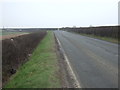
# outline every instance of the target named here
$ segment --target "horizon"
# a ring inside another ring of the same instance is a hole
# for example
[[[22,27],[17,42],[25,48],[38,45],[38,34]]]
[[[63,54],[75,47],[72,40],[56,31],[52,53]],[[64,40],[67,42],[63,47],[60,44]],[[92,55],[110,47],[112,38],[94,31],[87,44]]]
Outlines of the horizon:
[[[107,26],[88,26],[76,27],[70,26],[72,27],[66,27],[68,26],[64,27],[3,27],[1,28],[0,26],[0,29],[33,29],[46,28],[83,28],[96,27],[113,27],[120,26],[120,25],[109,25],[111,26],[107,25],[109,26],[105,25]]]

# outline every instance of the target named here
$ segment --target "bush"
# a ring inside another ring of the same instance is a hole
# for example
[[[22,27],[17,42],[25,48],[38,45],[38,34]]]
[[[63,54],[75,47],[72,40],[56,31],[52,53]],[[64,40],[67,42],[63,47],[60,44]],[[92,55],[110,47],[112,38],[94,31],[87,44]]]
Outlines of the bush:
[[[119,26],[104,26],[100,27],[92,27],[78,28],[62,28],[62,30],[70,31],[78,33],[86,34],[90,34],[103,37],[109,37],[118,39],[118,36]]]

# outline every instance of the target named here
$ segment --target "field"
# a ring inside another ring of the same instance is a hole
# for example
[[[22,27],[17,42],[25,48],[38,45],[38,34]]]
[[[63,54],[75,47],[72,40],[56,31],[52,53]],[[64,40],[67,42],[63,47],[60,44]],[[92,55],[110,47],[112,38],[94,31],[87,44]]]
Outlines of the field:
[[[9,32],[3,31],[0,35],[4,35],[2,36],[6,35],[10,35],[17,34],[21,34],[25,32]]]
[[[24,65],[20,67],[16,74],[12,76],[10,81],[9,81],[5,87],[6,88],[56,88],[54,87],[58,88],[61,87],[60,84],[58,72],[59,67],[58,66],[57,58],[55,50],[55,43],[54,36],[52,32],[48,32],[47,36],[42,40],[34,51],[29,59],[29,61],[24,64]]]
[[[15,31],[17,32],[5,31],[0,31],[0,40],[8,39],[12,37],[15,37],[26,34],[30,34],[27,32],[21,32]]]
[[[2,40],[2,76],[3,86],[7,80],[8,82],[9,77],[14,74],[19,67],[20,66],[28,60],[27,58],[29,57],[38,44],[43,39],[46,34],[46,32],[36,32],[38,33],[33,33],[25,35],[20,35],[22,36],[15,37],[11,39],[8,39]]]

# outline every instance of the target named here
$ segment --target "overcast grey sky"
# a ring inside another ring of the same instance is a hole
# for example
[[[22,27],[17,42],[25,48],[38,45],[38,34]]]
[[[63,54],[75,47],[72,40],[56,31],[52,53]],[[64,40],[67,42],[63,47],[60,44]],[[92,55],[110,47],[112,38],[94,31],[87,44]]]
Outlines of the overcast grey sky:
[[[2,0],[0,3],[0,9],[1,15],[0,20],[0,27],[41,27],[68,27],[76,26],[78,27],[94,25],[92,26],[98,26],[103,25],[101,26],[110,25],[117,25],[118,23],[118,1],[120,0]]]

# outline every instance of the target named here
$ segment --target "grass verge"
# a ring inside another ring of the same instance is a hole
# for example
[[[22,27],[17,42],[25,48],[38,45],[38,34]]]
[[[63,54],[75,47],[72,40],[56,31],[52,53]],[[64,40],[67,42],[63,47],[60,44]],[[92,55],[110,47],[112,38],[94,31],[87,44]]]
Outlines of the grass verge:
[[[59,68],[57,63],[57,58],[55,50],[55,42],[53,32],[48,32],[44,39],[41,42],[35,50],[32,55],[29,59],[28,63],[27,61],[23,66],[22,65],[15,75],[12,76],[10,81],[6,84],[5,88],[57,88],[61,87],[59,78],[57,74]]]
[[[79,34],[81,35],[93,38],[95,38],[106,41],[118,44],[118,39],[108,37],[104,37],[93,35],[83,34]]]

